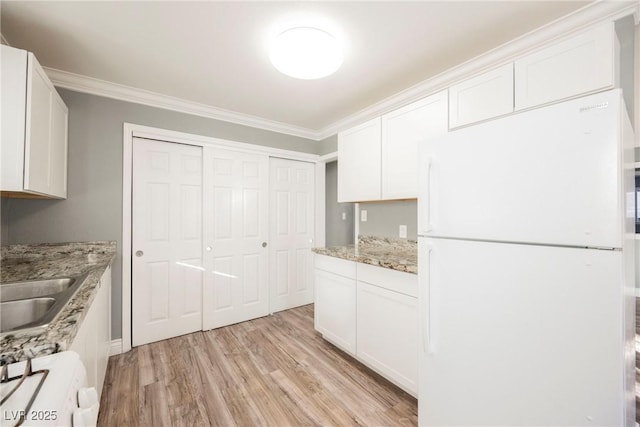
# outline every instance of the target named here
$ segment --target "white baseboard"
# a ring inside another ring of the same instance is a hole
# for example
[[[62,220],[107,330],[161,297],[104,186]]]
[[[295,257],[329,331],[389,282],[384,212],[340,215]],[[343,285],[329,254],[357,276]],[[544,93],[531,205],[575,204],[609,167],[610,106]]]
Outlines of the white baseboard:
[[[122,353],[122,339],[116,339],[111,341],[110,347],[109,356],[112,356],[117,355]]]

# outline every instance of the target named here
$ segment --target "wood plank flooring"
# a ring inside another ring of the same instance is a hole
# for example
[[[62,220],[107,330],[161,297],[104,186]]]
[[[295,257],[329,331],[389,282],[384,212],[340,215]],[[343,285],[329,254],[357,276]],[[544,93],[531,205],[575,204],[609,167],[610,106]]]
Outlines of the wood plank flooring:
[[[110,358],[98,422],[98,426],[308,426],[417,426],[417,400],[322,339],[313,329],[313,305],[308,305],[266,317],[206,332],[199,332],[138,347],[127,353]]]

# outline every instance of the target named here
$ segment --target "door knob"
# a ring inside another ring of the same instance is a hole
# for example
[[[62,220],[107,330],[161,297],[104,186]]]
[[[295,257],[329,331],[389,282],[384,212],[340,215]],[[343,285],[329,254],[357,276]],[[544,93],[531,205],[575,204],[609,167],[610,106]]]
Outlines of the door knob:
[[[209,252],[213,249],[212,248],[211,246],[207,246],[206,249],[207,252]]]
[[[138,257],[142,257],[144,254],[144,252],[140,250],[136,251],[135,255]]]
[[[262,246],[263,248],[267,247],[267,242],[262,242]]]

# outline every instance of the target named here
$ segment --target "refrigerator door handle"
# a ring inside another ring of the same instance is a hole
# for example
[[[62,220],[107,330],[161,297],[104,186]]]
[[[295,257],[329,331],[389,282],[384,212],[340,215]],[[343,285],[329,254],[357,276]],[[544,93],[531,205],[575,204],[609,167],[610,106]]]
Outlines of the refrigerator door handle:
[[[432,354],[434,353],[432,338],[432,330],[431,332],[432,322],[431,314],[432,312],[432,295],[431,291],[432,281],[432,255],[433,249],[431,245],[428,245],[427,266],[427,282],[425,287],[426,297],[426,312],[423,318],[423,348],[425,353]]]

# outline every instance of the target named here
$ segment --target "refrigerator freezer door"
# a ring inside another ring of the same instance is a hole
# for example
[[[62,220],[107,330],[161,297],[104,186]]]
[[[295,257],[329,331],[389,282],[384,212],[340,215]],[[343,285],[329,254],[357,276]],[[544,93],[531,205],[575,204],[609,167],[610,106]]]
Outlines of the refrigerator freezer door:
[[[620,92],[615,90],[495,120],[449,133],[421,146],[419,212],[419,235],[484,240],[595,247],[621,247],[623,210],[621,144],[621,107]]]
[[[420,238],[420,295],[421,343],[419,395],[419,425],[424,426],[624,426],[624,380],[622,291],[621,252],[582,249]]]

